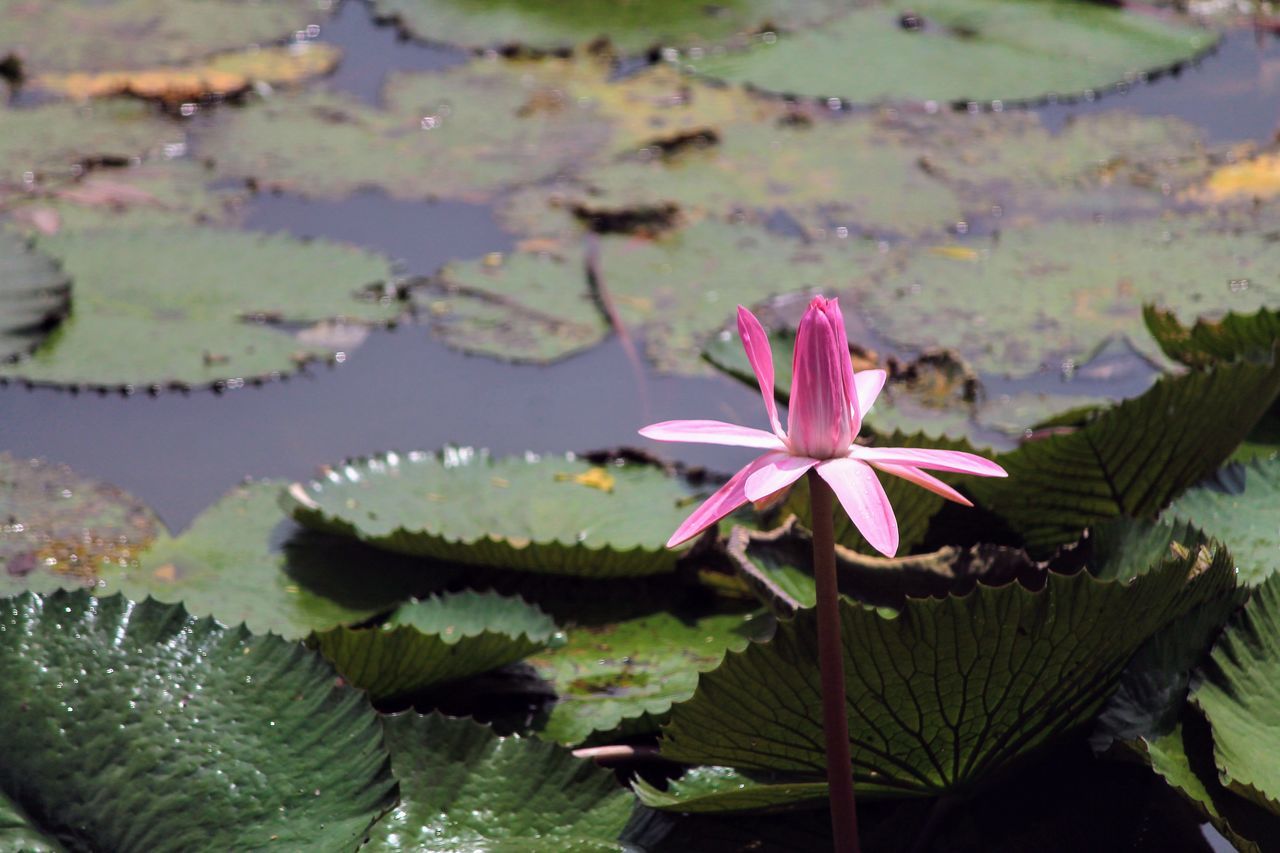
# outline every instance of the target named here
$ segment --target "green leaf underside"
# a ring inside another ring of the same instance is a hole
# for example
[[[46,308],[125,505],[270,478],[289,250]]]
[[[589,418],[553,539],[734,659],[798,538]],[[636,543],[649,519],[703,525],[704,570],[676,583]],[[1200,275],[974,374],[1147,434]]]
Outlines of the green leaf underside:
[[[1087,721],[1110,692],[1129,657],[1157,629],[1198,605],[1230,593],[1234,586],[1229,554],[1221,550],[1208,568],[1198,565],[1199,554],[1171,558],[1128,584],[1098,581],[1087,573],[1050,576],[1043,591],[1032,592],[1016,583],[996,588],[980,586],[964,597],[912,600],[892,619],[844,600],[840,606],[855,775],[864,794],[910,796],[965,789],[1005,767],[1052,738]],[[662,753],[677,761],[820,775],[824,772],[814,611],[802,611],[794,621],[782,623],[772,642],[729,656],[721,667],[703,677],[692,700],[676,706],[663,738]]]
[[[374,827],[366,851],[427,850],[454,853],[489,851],[508,853],[582,853],[623,849],[616,840],[631,814],[632,797],[615,783],[613,775],[555,745],[528,738],[494,736],[491,730],[470,721],[405,713],[382,718],[394,773],[400,781],[401,804]]]
[[[0,36],[0,56],[15,52],[22,60],[27,74],[55,71],[87,71],[145,67],[197,58],[220,51],[283,39],[326,17],[315,0],[279,0],[269,3],[245,3],[240,0],[168,0],[160,4],[143,0],[116,0],[106,4],[89,0],[62,0],[56,3],[31,3],[24,0],[0,0],[0,16],[7,24]]]
[[[1252,585],[1260,584],[1280,567],[1280,526],[1276,518],[1276,509],[1280,504],[1280,459],[1270,459],[1226,466],[1180,496],[1164,513],[1169,517],[1185,519],[1227,544],[1236,560],[1242,582]]]
[[[660,612],[610,625],[569,629],[565,646],[531,657],[527,662],[554,687],[558,700],[537,730],[543,738],[567,745],[578,745],[595,733],[625,728],[628,733],[654,732],[671,707],[692,695],[700,674],[717,666],[727,650],[739,650],[770,629],[772,622],[758,614],[724,614],[684,619],[672,613]]]
[[[1213,733],[1215,760],[1224,786],[1280,817],[1280,770],[1273,757],[1280,752],[1280,728],[1275,719],[1280,708],[1280,578],[1273,576],[1257,588],[1238,621],[1230,626],[1217,643],[1201,683],[1192,693],[1192,700],[1208,719]]]
[[[50,258],[33,250],[26,241],[18,237],[0,233],[0,363],[25,355],[35,348],[53,327],[67,315],[71,306],[71,281]]]
[[[263,318],[273,322],[306,323],[338,318],[361,324],[391,322],[403,311],[399,302],[380,296],[392,273],[386,261],[372,254],[324,242],[196,228],[166,228],[62,235],[41,240],[40,247],[58,259],[75,281],[74,314],[26,361],[0,370],[0,375],[42,383],[79,386],[161,385],[203,385],[221,380],[258,378],[292,372],[303,362],[332,354],[329,349],[304,343],[254,319]]]
[[[357,537],[379,548],[467,564],[597,578],[652,574],[673,571],[678,554],[665,548],[665,541],[689,513],[693,498],[685,483],[653,466],[630,464],[594,465],[570,455],[493,458],[485,451],[449,447],[440,453],[389,454],[349,462],[330,472],[326,480],[292,485],[286,496],[286,508],[305,526]],[[611,492],[592,484],[594,477],[612,478]]]
[[[1024,443],[1018,450],[997,457],[1009,474],[1008,480],[968,479],[964,485],[980,504],[1002,516],[1033,549],[1045,550],[1074,540],[1083,528],[1111,517],[1152,517],[1182,491],[1218,468],[1267,409],[1280,389],[1280,365],[1242,362],[1161,380],[1148,393],[1108,410],[1077,431]]]
[[[339,628],[312,636],[311,643],[330,660],[349,683],[367,691],[375,701],[416,693],[438,684],[453,681],[513,663],[545,648],[556,632],[555,623],[536,607],[517,598],[464,590],[403,605],[380,627],[359,629]]]
[[[277,503],[284,483],[268,481],[237,487],[204,512],[179,536],[147,536],[124,554],[112,553],[112,560],[89,571],[61,571],[56,568],[20,575],[0,573],[0,594],[14,594],[28,589],[39,592],[90,585],[102,593],[120,591],[137,600],[150,595],[163,602],[182,603],[188,611],[200,616],[210,615],[227,625],[245,623],[256,633],[272,632],[289,639],[303,639],[312,632],[363,621],[402,602],[441,571],[424,568],[419,561],[381,552],[354,541],[295,531],[281,549],[271,544],[291,526]],[[92,539],[108,542],[131,530],[113,523],[113,505],[109,504],[92,520],[76,519],[77,530],[88,530]],[[125,518],[152,519],[149,513]]]
[[[728,767],[703,766],[691,768],[681,777],[670,782],[665,790],[659,790],[640,778],[632,785],[640,801],[649,808],[686,813],[709,814],[821,808],[827,805],[829,794],[826,780],[774,782],[751,776]]]
[[[7,757],[0,767],[0,790],[44,833],[70,849],[156,850],[280,848],[341,851],[353,849],[376,818],[394,803],[395,789],[376,716],[358,692],[334,687],[333,670],[317,656],[292,643],[188,617],[181,607],[146,601],[136,605],[119,596],[96,600],[83,591],[41,597],[28,593],[0,604],[0,675],[7,687],[0,696],[0,751]]]
[[[838,97],[857,102],[894,100],[977,101],[1028,101],[1055,95],[1068,96],[1115,85],[1190,60],[1216,43],[1214,33],[1187,24],[1076,0],[1032,2],[1025,0],[925,0],[919,3],[900,0],[855,9],[823,26],[778,36],[776,41],[762,41],[746,52],[708,53],[705,58],[688,60],[691,68],[701,74],[777,92],[814,97]],[[901,15],[910,12],[922,19],[924,25],[915,31],[900,24]]]
[[[3,525],[0,541],[0,596],[24,591],[29,583],[78,586],[93,581],[99,572],[135,559],[164,529],[154,512],[134,497],[114,486],[82,477],[69,468],[40,460],[22,460],[0,451],[0,519]]]
[[[1144,306],[1144,316],[1149,332],[1169,358],[1192,367],[1203,367],[1240,358],[1264,358],[1273,351],[1280,336],[1280,312],[1264,307],[1251,314],[1228,313],[1217,320],[1198,319],[1191,327],[1184,326],[1173,312],[1150,306]]]

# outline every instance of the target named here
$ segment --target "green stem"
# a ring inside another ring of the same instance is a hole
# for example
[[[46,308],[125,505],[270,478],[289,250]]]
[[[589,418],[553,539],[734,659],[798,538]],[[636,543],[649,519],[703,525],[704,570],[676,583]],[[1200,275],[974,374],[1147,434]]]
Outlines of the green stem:
[[[833,517],[834,496],[828,484],[813,469],[808,474],[812,508],[813,558],[817,597],[818,638],[823,708],[823,719],[834,848],[839,853],[858,853],[859,849],[846,704],[835,553]]]

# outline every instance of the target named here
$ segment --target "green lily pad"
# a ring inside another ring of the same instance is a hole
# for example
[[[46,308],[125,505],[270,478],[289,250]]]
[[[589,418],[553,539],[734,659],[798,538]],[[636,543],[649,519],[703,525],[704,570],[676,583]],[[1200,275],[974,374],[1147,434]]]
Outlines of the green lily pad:
[[[865,795],[910,796],[963,790],[979,783],[1057,736],[1088,721],[1114,687],[1124,665],[1145,640],[1170,621],[1234,590],[1231,556],[1219,548],[1207,566],[1197,547],[1128,581],[1100,581],[1087,572],[1048,576],[1043,589],[1034,592],[1020,585],[981,586],[964,597],[910,599],[893,618],[844,599],[840,606],[854,773]],[[792,621],[781,623],[773,640],[728,657],[718,669],[703,676],[692,700],[675,706],[663,736],[662,753],[677,761],[823,776],[825,766],[817,666],[815,610],[803,610]]]
[[[376,187],[397,198],[424,199],[440,197],[482,201],[502,189],[552,177],[575,166],[607,143],[612,130],[593,108],[565,95],[563,81],[554,74],[539,73],[536,66],[494,58],[478,60],[443,73],[401,73],[390,76],[383,94],[384,108],[372,108],[352,98],[320,92],[279,95],[228,114],[201,139],[201,149],[225,176],[251,178],[258,185],[318,197],[341,197],[361,188]]]
[[[660,790],[639,778],[632,784],[641,803],[650,808],[697,814],[711,814],[820,808],[828,804],[829,791],[826,781],[777,782],[746,774],[729,767],[704,766],[692,768],[681,777],[668,783],[666,790]]]
[[[80,585],[93,582],[99,572],[134,561],[165,529],[152,510],[122,489],[80,476],[67,467],[37,459],[25,460],[0,452],[0,561],[6,570],[0,574],[0,596],[23,591],[29,584]]]
[[[100,162],[123,164],[134,158],[181,149],[185,146],[185,132],[180,124],[158,114],[149,104],[127,99],[109,99],[83,104],[57,103],[26,109],[0,108],[0,120],[5,125],[0,143],[0,181],[17,185],[41,179],[64,178],[75,173],[77,167]]]
[[[857,102],[904,100],[947,102],[1029,101],[1085,93],[1137,80],[1142,75],[1180,65],[1212,47],[1217,39],[1213,32],[1174,20],[1076,0],[924,0],[918,3],[897,0],[857,7],[820,27],[758,39],[749,51],[707,52],[702,57],[683,60],[696,73],[771,91],[813,97],[835,97]]]
[[[34,350],[53,328],[65,318],[71,309],[71,280],[53,260],[34,250],[24,239],[0,233],[0,363],[11,361]]]
[[[408,712],[382,718],[394,773],[400,781],[401,805],[374,827],[365,851],[442,850],[464,853],[484,851],[534,853],[618,851],[624,849],[616,840],[631,816],[633,797],[615,783],[613,775],[557,746],[529,738],[496,736],[491,730],[474,722]]]
[[[324,480],[292,484],[285,497],[286,510],[307,527],[353,536],[380,548],[466,564],[596,578],[654,574],[673,571],[679,553],[665,548],[665,541],[687,515],[696,498],[681,480],[655,466],[622,462],[596,466],[571,454],[494,458],[484,451],[451,447],[439,453],[388,454],[349,462],[329,472]]]
[[[744,36],[767,26],[791,26],[824,19],[840,5],[832,0],[800,0],[791,3],[778,0],[730,0],[712,7],[673,0],[645,0],[604,6],[592,0],[564,0],[552,3],[533,0],[375,0],[376,12],[394,20],[420,38],[478,48],[516,45],[536,51],[567,49],[605,38],[620,51],[635,54],[662,46],[712,42]]]
[[[402,605],[381,626],[370,628],[338,628],[313,635],[311,642],[351,684],[367,691],[375,701],[417,693],[432,686],[474,675],[518,661],[547,647],[556,635],[556,624],[535,606],[516,598],[465,590]]]
[[[1272,721],[1280,704],[1280,657],[1275,650],[1280,640],[1280,578],[1273,576],[1259,586],[1245,607],[1239,621],[1228,628],[1215,647],[1201,683],[1193,691],[1192,700],[1209,721],[1213,735],[1215,760],[1224,786],[1276,816],[1280,816],[1280,769],[1272,758],[1280,748],[1280,728]]]
[[[717,666],[727,650],[739,650],[772,628],[772,620],[753,614],[732,613],[683,618],[669,612],[658,612],[609,625],[590,625],[569,629],[565,646],[531,657],[527,662],[554,687],[558,699],[538,729],[541,737],[566,745],[578,745],[596,733],[614,732],[620,728],[631,734],[655,731],[671,707],[692,695],[700,674]]]
[[[55,849],[163,850],[280,848],[325,851],[353,851],[378,816],[394,805],[396,788],[377,717],[359,692],[335,686],[331,666],[296,644],[189,617],[181,607],[146,601],[136,604],[120,596],[99,599],[80,591],[43,597],[28,593],[0,604],[0,675],[7,686],[0,698],[1,793]]]
[[[250,44],[282,40],[327,16],[317,0],[283,0],[279,2],[247,4],[238,0],[173,0],[159,4],[150,0],[114,0],[106,4],[92,0],[71,0],[55,3],[33,3],[26,0],[2,0],[0,14],[7,24],[0,38],[0,55],[16,54],[27,72],[80,71],[143,67],[186,60]]]
[[[58,235],[41,240],[39,246],[59,261],[75,281],[75,311],[27,361],[0,369],[0,376],[42,384],[101,387],[140,386],[195,386],[279,376],[317,358],[334,357],[331,348],[307,343],[269,326],[280,323],[309,323],[337,319],[363,324],[392,322],[404,309],[387,284],[393,275],[386,261],[370,253],[323,242],[198,228],[165,228]]]
[[[1024,443],[1018,450],[997,457],[1010,476],[998,482],[970,478],[962,486],[982,506],[999,514],[1036,552],[1074,541],[1085,527],[1112,517],[1152,517],[1184,490],[1212,472],[1226,460],[1280,392],[1280,364],[1237,363],[1162,379],[1148,393],[1101,413],[1082,428]]]
[[[1227,544],[1236,558],[1241,582],[1251,585],[1260,584],[1280,568],[1280,525],[1274,512],[1280,503],[1280,459],[1270,459],[1226,466],[1177,499],[1165,512],[1166,516],[1186,519]]]
[[[1216,320],[1197,319],[1192,327],[1184,326],[1173,312],[1145,305],[1144,316],[1149,331],[1169,358],[1191,367],[1202,367],[1243,357],[1256,359],[1268,357],[1280,339],[1280,311],[1264,307],[1252,314],[1229,313]],[[1245,281],[1236,281],[1236,287],[1248,287],[1252,283]]]
[[[869,323],[891,342],[923,348],[936,347],[952,351],[980,375],[1032,376],[1042,371],[1070,380],[1081,363],[1109,338],[1122,337],[1142,356],[1157,364],[1167,363],[1157,343],[1148,337],[1143,322],[1143,303],[1158,302],[1184,315],[1228,310],[1245,311],[1280,301],[1280,279],[1270,268],[1280,256],[1280,245],[1256,233],[1219,230],[1209,218],[1191,217],[1173,220],[1093,223],[1066,222],[1002,231],[997,241],[972,241],[941,250],[904,249],[905,266],[872,288],[856,291]],[[1020,295],[1015,301],[1004,297],[1012,290]]]

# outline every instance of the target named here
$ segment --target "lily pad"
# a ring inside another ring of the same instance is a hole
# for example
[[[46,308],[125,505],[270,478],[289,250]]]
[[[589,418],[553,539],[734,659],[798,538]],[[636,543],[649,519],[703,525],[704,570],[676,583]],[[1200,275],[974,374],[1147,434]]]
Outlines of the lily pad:
[[[1273,576],[1260,585],[1244,609],[1239,621],[1230,626],[1216,645],[1202,681],[1193,691],[1192,701],[1204,714],[1212,728],[1215,760],[1224,786],[1274,815],[1280,817],[1280,768],[1272,758],[1280,748],[1280,729],[1273,720],[1280,703],[1280,656],[1275,652],[1280,639],[1280,578]]]
[[[1064,222],[1002,231],[997,239],[955,243],[955,250],[903,249],[905,267],[885,276],[877,286],[854,291],[870,324],[889,340],[900,345],[949,349],[980,375],[1026,377],[1045,370],[1050,377],[1071,380],[1075,368],[1108,339],[1122,337],[1137,353],[1159,365],[1166,363],[1158,345],[1146,335],[1142,305],[1155,302],[1184,316],[1231,310],[1250,311],[1280,301],[1280,278],[1272,269],[1280,259],[1280,245],[1255,232],[1222,230],[1209,218],[1191,217],[1172,220],[1092,223]],[[1015,291],[1018,299],[1004,298]]]
[[[981,505],[999,514],[1036,552],[1074,541],[1084,527],[1113,517],[1151,518],[1183,491],[1221,466],[1280,393],[1280,363],[1237,363],[1160,380],[1148,393],[1099,414],[1081,428],[1024,443],[1018,450],[997,457],[1014,485],[994,486],[987,481],[970,480],[961,486]]]
[[[332,669],[320,657],[291,642],[189,617],[180,606],[131,602],[120,596],[99,599],[83,591],[42,596],[28,593],[0,604],[0,675],[7,686],[0,698],[0,749],[6,757],[0,769],[0,790],[52,848],[166,851],[197,848],[250,849],[269,847],[347,852],[357,846],[375,820],[395,803],[395,786],[377,717],[359,692],[335,686]]]
[[[427,850],[472,851],[521,851],[525,853],[620,851],[624,849],[616,840],[631,816],[633,797],[615,783],[613,775],[557,746],[530,738],[496,736],[491,730],[474,722],[408,712],[382,718],[394,773],[400,781],[401,805],[374,827],[365,851]]]
[[[1206,566],[1199,548],[1191,548],[1132,579],[1101,581],[1084,571],[1071,575],[1049,574],[1042,589],[1034,592],[1021,585],[981,586],[965,597],[910,599],[893,618],[845,600],[840,605],[854,772],[863,794],[899,796],[931,795],[968,789],[1058,736],[1086,722],[1109,695],[1129,657],[1159,628],[1197,607],[1231,593],[1235,583],[1229,554],[1219,548]],[[811,774],[820,781],[825,768],[817,664],[815,610],[803,610],[792,621],[781,623],[773,640],[729,656],[719,668],[703,677],[693,698],[675,707],[663,735],[662,752],[674,760],[756,770]]]
[[[185,150],[186,134],[180,124],[157,113],[153,106],[132,99],[107,99],[86,104],[57,103],[26,109],[0,108],[0,118],[5,128],[0,143],[0,182],[17,185],[73,175],[84,165],[103,162],[121,164],[144,156]]]
[[[313,635],[311,643],[330,660],[349,683],[367,691],[375,701],[416,693],[436,685],[474,675],[518,661],[545,648],[556,637],[556,624],[536,607],[516,598],[465,590],[402,605],[381,626],[370,628],[339,628]]]
[[[56,325],[65,318],[71,309],[71,280],[51,258],[36,251],[24,239],[0,233],[0,363],[11,361],[34,350]]]
[[[1165,512],[1166,516],[1187,520],[1227,544],[1236,558],[1241,582],[1251,585],[1260,584],[1280,569],[1280,524],[1276,517],[1276,509],[1280,504],[1280,458],[1243,464],[1233,463],[1221,469],[1177,499]]]
[[[32,84],[44,91],[77,99],[108,97],[124,95],[160,101],[170,105],[241,94],[256,85],[286,86],[329,73],[336,67],[341,56],[340,49],[330,44],[301,42],[284,47],[272,47],[219,55],[197,63],[122,71],[108,70],[86,73],[40,74]]]
[[[1280,310],[1262,308],[1251,314],[1228,313],[1218,319],[1210,320],[1199,317],[1191,327],[1183,325],[1173,312],[1146,305],[1144,315],[1149,331],[1169,358],[1191,367],[1203,367],[1240,358],[1266,359],[1275,350],[1280,337]],[[1248,286],[1248,282],[1237,282],[1237,287]]]
[[[23,460],[0,452],[0,561],[6,570],[0,576],[0,595],[21,592],[30,583],[51,583],[77,586],[93,582],[100,572],[135,560],[165,529],[148,506],[117,487],[83,477],[66,467],[37,459]]]
[[[646,807],[695,814],[718,814],[744,812],[767,813],[774,810],[790,810],[822,807],[828,804],[829,790],[826,782],[809,780],[793,782],[762,781],[759,775],[753,776],[728,767],[703,766],[690,769],[680,778],[669,782],[666,790],[660,790],[639,778],[632,784],[639,799]]]
[[[609,625],[588,625],[568,630],[566,646],[531,657],[528,663],[556,689],[557,701],[538,728],[541,737],[566,745],[578,745],[596,733],[609,733],[621,728],[629,734],[654,732],[674,704],[689,699],[698,683],[699,674],[718,666],[727,650],[740,650],[773,628],[771,620],[759,614],[732,613],[684,618],[673,613],[659,612]]]
[[[0,376],[41,384],[101,387],[140,386],[195,386],[279,376],[309,361],[334,355],[329,348],[304,343],[270,325],[341,319],[360,324],[392,322],[404,309],[389,285],[393,272],[382,257],[325,242],[207,229],[162,228],[59,235],[41,240],[39,246],[61,262],[76,284],[75,312],[26,362],[0,370]]]
[[[947,102],[1021,102],[1076,95],[1136,81],[1145,75],[1178,66],[1214,46],[1217,37],[1210,31],[1176,20],[1078,0],[1031,2],[1027,0],[893,0],[859,6],[820,27],[759,39],[746,51],[710,52],[683,60],[696,73],[776,92],[813,97],[835,97],[860,103],[901,100]]]
[[[22,61],[25,72],[94,71],[117,68],[140,68],[183,61],[251,44],[281,40],[325,18],[324,6],[314,0],[281,0],[269,3],[245,3],[240,0],[171,0],[158,4],[150,0],[114,0],[106,4],[90,0],[70,0],[54,3],[34,3],[27,0],[3,0],[0,4],[0,16],[7,24],[0,38],[0,55],[14,54]]]
[[[201,150],[216,161],[220,174],[251,179],[258,185],[317,197],[341,197],[361,188],[376,187],[397,198],[424,199],[440,197],[482,201],[505,188],[550,178],[569,170],[601,148],[610,139],[610,124],[566,93],[558,80],[528,73],[523,63],[495,59],[480,59],[443,73],[400,73],[389,76],[383,95],[385,106],[376,110],[352,98],[319,92],[277,96],[226,114],[201,140]]]
[[[840,6],[833,0],[730,0],[712,7],[673,0],[641,0],[620,5],[602,5],[592,0],[562,0],[552,3],[535,0],[493,0],[487,3],[470,0],[376,0],[375,7],[380,15],[392,18],[418,37],[476,48],[518,46],[537,51],[566,49],[603,39],[621,51],[637,54],[658,47],[725,40],[750,34],[766,27],[796,25],[824,19]]]
[[[351,461],[329,471],[325,479],[291,485],[285,498],[286,509],[304,526],[358,538],[367,543],[398,552],[473,565],[599,578],[672,572],[679,553],[665,548],[666,540],[684,518],[696,497],[685,483],[655,466],[618,461],[607,465],[594,465],[571,454],[494,458],[485,451],[451,447],[439,453],[392,453]]]

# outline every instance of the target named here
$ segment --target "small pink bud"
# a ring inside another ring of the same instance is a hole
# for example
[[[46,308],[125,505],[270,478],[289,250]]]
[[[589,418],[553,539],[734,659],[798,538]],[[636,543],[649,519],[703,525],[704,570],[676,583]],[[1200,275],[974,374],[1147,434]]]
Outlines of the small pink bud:
[[[816,459],[840,458],[847,455],[860,426],[853,372],[843,318],[837,300],[815,296],[799,324],[794,352],[792,385],[788,415],[788,436],[791,452]]]

